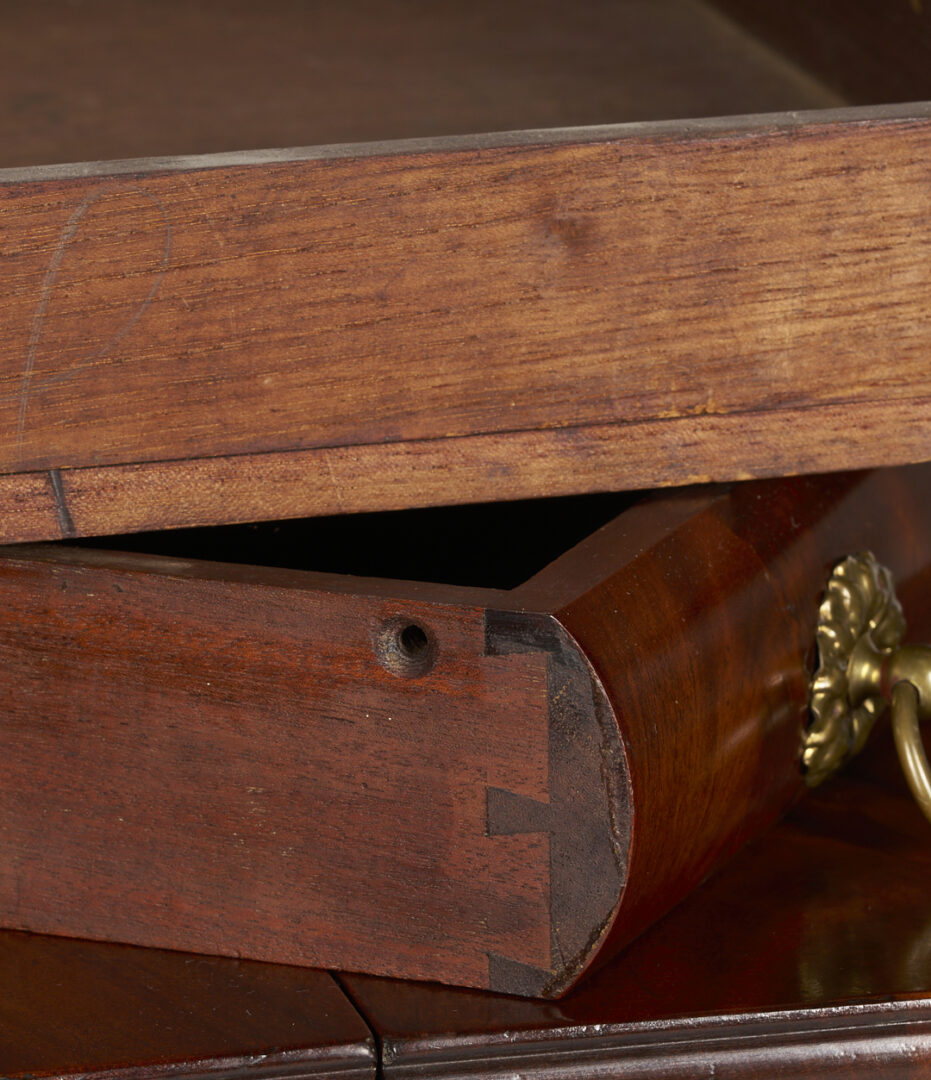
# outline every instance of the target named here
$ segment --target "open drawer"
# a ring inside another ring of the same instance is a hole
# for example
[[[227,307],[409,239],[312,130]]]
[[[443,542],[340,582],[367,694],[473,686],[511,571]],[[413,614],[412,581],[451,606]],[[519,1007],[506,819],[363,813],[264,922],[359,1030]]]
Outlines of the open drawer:
[[[0,554],[0,664],[7,688],[0,714],[0,926],[468,985],[528,996],[557,996],[664,913],[749,838],[774,821],[804,790],[802,749],[817,641],[815,629],[830,568],[847,554],[870,548],[892,569],[918,639],[931,633],[931,466],[762,481],[630,501],[630,496],[423,511],[392,518],[376,515],[117,538],[111,546],[13,545]],[[886,607],[855,590],[857,616],[882,644]],[[832,641],[850,632],[831,623]]]
[[[45,0],[5,8],[0,54],[0,539],[22,541],[192,525],[646,487],[920,461],[931,456],[928,284],[931,246],[931,113],[929,81],[929,11],[905,0],[856,4],[641,2],[388,2]]]

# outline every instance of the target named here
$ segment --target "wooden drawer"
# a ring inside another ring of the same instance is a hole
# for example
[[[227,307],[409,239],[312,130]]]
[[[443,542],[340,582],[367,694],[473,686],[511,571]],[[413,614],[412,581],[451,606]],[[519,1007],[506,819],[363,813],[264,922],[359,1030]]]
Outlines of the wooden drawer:
[[[931,230],[929,16],[920,3],[627,2],[470,4],[108,0],[7,5],[0,47],[0,541],[45,540],[187,526],[663,486],[923,461],[931,456],[928,288]],[[633,1074],[676,1066],[781,1071],[787,1053],[803,1071],[839,1061],[907,1067],[928,1051],[927,934],[921,903],[924,863],[912,807],[855,781],[853,826],[843,797],[819,796],[765,848],[756,848],[563,1008],[352,978],[343,981],[380,1041],[378,1048],[324,974],[4,933],[7,978],[0,1069],[15,1075],[162,1068],[241,1068],[268,1076],[338,1069],[360,1075],[539,1068],[543,1041],[575,1075],[580,1061]],[[71,573],[141,570],[145,558],[45,552]],[[79,1000],[89,971],[105,988],[65,1035],[53,1028],[67,995]],[[661,900],[668,906],[711,865],[697,862]],[[816,880],[802,899],[770,861],[771,850],[790,875]],[[72,920],[103,901],[91,888],[84,907],[64,896]],[[86,671],[91,654],[79,640],[69,662]],[[894,851],[909,861],[893,897]],[[792,793],[784,790],[757,815],[774,815]],[[294,1010],[295,994],[312,996],[319,1011]],[[73,712],[78,677],[61,694]],[[845,889],[855,917],[837,917]],[[36,714],[13,693],[21,722]],[[159,1013],[148,1038],[138,1022]]]
[[[17,545],[0,552],[0,662],[9,690],[0,713],[0,927],[443,982],[529,996],[557,997],[643,931],[756,834],[771,826],[805,790],[803,748],[823,597],[831,568],[851,552],[874,550],[898,581],[914,640],[931,637],[931,466],[759,481],[633,501],[619,496],[499,504],[152,534],[79,544]],[[886,644],[902,613],[869,587],[850,580],[851,625],[832,619],[830,642],[855,640],[870,622],[877,645]],[[814,728],[828,773],[861,743],[845,719]]]
[[[0,536],[8,542],[188,525],[666,485],[925,460],[929,455],[929,104],[896,104],[928,97],[928,15],[918,3],[823,5],[667,2],[511,3],[273,3],[44,0],[6,10],[0,53],[0,275]]]
[[[858,773],[821,790],[576,993],[560,1002],[536,1002],[427,985],[316,972],[305,969],[0,931],[0,1073],[11,1078],[55,1077],[148,1080],[156,1069],[168,1076],[246,1075],[264,1080],[335,1075],[365,1080],[378,1074],[390,1079],[541,1075],[556,1077],[691,1078],[703,1074],[735,1078],[922,1077],[931,1058],[931,999],[927,889],[931,865],[926,826],[885,760],[860,761]],[[338,986],[347,989],[353,1006],[339,996]]]

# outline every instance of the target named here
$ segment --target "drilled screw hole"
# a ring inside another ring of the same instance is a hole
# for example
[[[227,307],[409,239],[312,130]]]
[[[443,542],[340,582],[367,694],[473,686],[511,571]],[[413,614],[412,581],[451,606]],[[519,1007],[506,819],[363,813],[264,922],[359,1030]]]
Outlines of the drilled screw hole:
[[[400,652],[409,660],[418,661],[429,652],[430,644],[427,634],[423,628],[414,622],[403,627],[398,634],[398,644]]]
[[[375,639],[376,656],[386,669],[399,676],[409,678],[423,676],[432,669],[436,660],[437,646],[435,635],[430,628],[398,616],[380,626]]]

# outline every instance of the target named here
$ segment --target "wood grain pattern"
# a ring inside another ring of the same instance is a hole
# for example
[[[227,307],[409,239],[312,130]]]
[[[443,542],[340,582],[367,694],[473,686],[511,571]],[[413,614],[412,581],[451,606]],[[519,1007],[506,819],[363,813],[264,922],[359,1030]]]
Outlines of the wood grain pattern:
[[[782,824],[758,840],[613,961],[560,1002],[537,1002],[445,988],[348,975],[344,982],[379,1038],[386,1078],[544,1077],[694,1078],[818,1080],[823,1077],[906,1080],[926,1076],[931,1055],[931,935],[927,898],[931,860],[925,823],[896,771],[891,740],[886,730],[849,776],[839,777],[808,797]]]
[[[486,984],[489,951],[523,964],[548,964],[549,908],[545,837],[486,834],[487,787],[534,800],[548,797],[547,663],[539,654],[486,655],[481,593],[458,590],[462,603],[444,604],[395,592],[303,574],[104,553],[18,550],[2,563],[5,623],[0,648],[15,697],[4,710],[3,860],[0,872],[3,924],[17,928],[325,967],[333,966]],[[397,632],[410,623],[426,629],[435,651],[423,670],[397,653]]]
[[[776,819],[801,792],[799,733],[807,723],[808,685],[818,607],[831,567],[851,551],[872,550],[892,569],[921,640],[931,576],[931,469],[922,467],[734,486],[724,494],[702,498],[688,495],[645,503],[624,513],[510,595],[513,603],[525,610],[551,611],[585,653],[604,686],[622,734],[630,780],[631,829],[626,886],[599,955],[609,956],[695,887],[715,865]]]
[[[54,546],[10,548],[0,561],[0,655],[11,691],[0,717],[5,782],[0,791],[0,921],[18,928],[446,981],[533,996],[557,996],[689,892],[710,870],[786,810],[803,789],[799,759],[817,607],[831,566],[848,552],[872,547],[903,583],[906,603],[931,585],[931,467],[765,482],[643,500],[510,592],[410,583]]]
[[[5,537],[23,539],[210,520],[224,500],[216,484],[229,459],[244,475],[221,520],[401,505],[427,476],[420,504],[674,483],[927,459],[929,455],[926,283],[929,267],[929,112],[916,106],[891,112],[675,125],[313,153],[301,161],[273,155],[99,168],[94,176],[53,169],[3,173],[4,284],[0,297],[0,459]],[[151,512],[130,490],[137,480],[155,491]],[[78,505],[64,517],[60,493],[73,489]],[[289,480],[297,470],[308,475],[296,492]]]
[[[336,983],[326,972],[56,938],[0,931],[0,1074],[7,1080],[52,1076],[65,1080],[93,1077],[120,1080],[204,1076],[267,1079],[341,1076],[349,1080],[374,1080],[377,1063],[375,1039]]]
[[[927,882],[931,867],[926,826],[902,782],[887,731],[849,773],[813,794],[780,825],[755,843],[619,957],[561,1002],[531,1002],[483,993],[357,976],[340,977],[373,1034],[373,1041],[321,973],[301,969],[5,932],[0,933],[0,1073],[9,1077],[56,1076],[151,1077],[156,1064],[161,1075],[291,1076],[349,1074],[395,1077],[615,1076],[628,1080],[657,1076],[779,1077],[794,1080],[835,1076],[909,1080],[926,1074],[931,1051],[931,995]]]
[[[845,468],[868,468],[881,454],[884,465],[900,465],[928,457],[931,399],[917,397],[899,417],[897,438],[889,440],[889,401],[858,402],[853,423],[850,405],[819,406],[814,427],[812,409],[802,406],[727,416],[692,416],[626,424],[537,431],[144,464],[0,475],[0,543],[133,532],[179,527],[445,505],[605,491],[635,491],[647,484],[658,487],[700,484],[729,477],[779,476],[816,471],[825,460],[843,463]]]

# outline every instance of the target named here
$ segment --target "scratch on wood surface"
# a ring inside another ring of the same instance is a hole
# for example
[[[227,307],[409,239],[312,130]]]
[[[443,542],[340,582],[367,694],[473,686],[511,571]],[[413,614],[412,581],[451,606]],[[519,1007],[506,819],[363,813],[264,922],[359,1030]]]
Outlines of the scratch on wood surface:
[[[38,305],[33,318],[19,395],[19,405],[17,425],[17,451],[21,453],[25,422],[38,345],[50,296],[63,258],[68,245],[73,238],[81,221],[91,206],[101,197],[102,192],[90,192],[69,217],[61,234],[51,261],[44,277]]]
[[[69,217],[60,235],[43,281],[39,301],[33,319],[18,397],[19,403],[17,422],[17,454],[21,459],[28,406],[32,392],[39,388],[69,379],[78,371],[94,362],[104,355],[127,334],[143,315],[155,297],[170,261],[172,242],[171,226],[166,208],[156,196],[138,187],[115,189],[109,188],[90,192]],[[149,291],[125,322],[92,356],[61,373],[39,380],[35,380],[36,359],[50,299],[66,252],[88,212],[100,200],[109,196],[121,197],[127,194],[139,194],[152,203],[161,214],[164,230],[164,242],[162,256]]]
[[[62,538],[67,539],[77,536],[77,530],[68,507],[62,481],[61,471],[55,468],[48,471],[48,475],[55,503],[55,510]]]
[[[192,209],[202,220],[207,229],[216,242],[219,256],[223,261],[230,256],[226,255],[228,247],[227,238],[217,226],[212,216],[205,207],[203,199],[192,177],[184,173],[179,173],[179,179],[192,197],[189,204]],[[224,312],[230,340],[234,339],[236,333],[235,312],[232,304],[228,299]],[[190,305],[186,298],[181,295],[180,300],[190,309]]]
[[[324,459],[331,488],[337,508],[337,513],[345,513],[341,494],[341,487],[334,470],[331,452],[327,451],[324,456]]]

